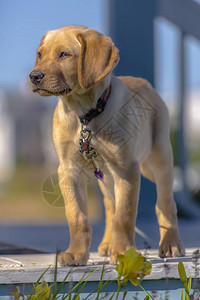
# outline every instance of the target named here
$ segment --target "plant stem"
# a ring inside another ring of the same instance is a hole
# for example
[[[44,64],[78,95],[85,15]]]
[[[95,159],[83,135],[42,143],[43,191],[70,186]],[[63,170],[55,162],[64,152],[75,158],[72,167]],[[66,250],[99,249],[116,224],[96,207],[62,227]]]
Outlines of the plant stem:
[[[139,287],[153,300],[156,300],[150,295],[152,294],[148,293],[139,283]]]
[[[118,299],[120,290],[121,288],[119,283],[118,285],[118,289],[116,297],[116,300]]]

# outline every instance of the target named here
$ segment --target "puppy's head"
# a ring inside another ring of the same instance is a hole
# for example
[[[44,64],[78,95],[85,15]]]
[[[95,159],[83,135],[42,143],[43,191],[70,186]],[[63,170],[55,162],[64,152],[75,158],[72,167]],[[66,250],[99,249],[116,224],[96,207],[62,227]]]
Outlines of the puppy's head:
[[[37,56],[35,66],[29,75],[31,88],[33,92],[38,92],[41,96],[62,95],[67,95],[71,94],[78,89],[88,89],[106,77],[113,69],[116,65],[119,59],[118,50],[114,45],[111,39],[94,30],[81,26],[77,26],[67,26],[53,31],[49,31],[43,38],[37,52]]]

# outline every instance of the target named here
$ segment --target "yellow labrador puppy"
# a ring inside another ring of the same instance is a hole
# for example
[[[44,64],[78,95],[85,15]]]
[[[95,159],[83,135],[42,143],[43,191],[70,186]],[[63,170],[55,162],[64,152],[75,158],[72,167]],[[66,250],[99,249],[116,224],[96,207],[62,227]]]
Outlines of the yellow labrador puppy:
[[[89,173],[94,174],[99,179],[99,183],[103,193],[106,213],[106,226],[103,239],[98,249],[99,255],[110,255],[110,263],[117,263],[117,255],[124,252],[131,247],[135,247],[134,238],[134,228],[136,220],[140,185],[140,172],[156,184],[157,192],[156,212],[160,229],[159,256],[179,256],[184,255],[184,249],[178,234],[177,213],[172,191],[173,171],[173,162],[172,151],[169,136],[169,118],[167,108],[159,96],[147,81],[139,78],[129,77],[114,77],[111,72],[119,60],[118,50],[113,43],[111,39],[94,30],[81,26],[67,26],[60,29],[48,32],[43,38],[37,52],[36,64],[30,75],[31,90],[43,96],[55,95],[59,97],[53,120],[53,137],[60,164],[58,171],[60,187],[64,198],[66,214],[69,226],[71,239],[69,247],[66,251],[59,254],[59,261],[61,265],[85,265],[89,257],[89,250],[91,239],[91,228],[88,222],[87,213],[87,182]]]

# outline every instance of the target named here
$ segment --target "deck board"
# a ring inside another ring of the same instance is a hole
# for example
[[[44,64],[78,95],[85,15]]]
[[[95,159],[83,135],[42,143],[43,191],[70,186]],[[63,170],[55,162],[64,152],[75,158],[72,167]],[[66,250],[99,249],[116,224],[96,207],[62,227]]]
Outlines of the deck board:
[[[26,254],[24,255],[4,255],[0,256],[0,285],[4,284],[8,284],[31,283],[36,282],[40,275],[50,266],[49,270],[44,274],[43,280],[49,282],[53,282],[56,254]],[[186,256],[179,258],[172,258],[162,259],[157,256],[157,250],[148,250],[147,257],[152,263],[152,270],[151,274],[145,277],[145,280],[159,280],[167,278],[179,279],[178,270],[178,262],[182,261],[185,267],[187,276],[195,277],[195,272],[199,272],[200,273],[199,269],[195,271],[195,269],[193,262],[193,252],[197,249],[189,248],[186,251]],[[57,282],[62,282],[69,272],[69,275],[66,281],[79,281],[89,274],[97,268],[101,267],[86,280],[91,281],[98,281],[100,278],[103,264],[105,264],[105,269],[103,279],[106,280],[117,280],[117,273],[114,266],[111,266],[108,261],[108,258],[100,257],[95,253],[91,253],[87,266],[58,267],[57,278]],[[145,252],[141,251],[144,256]]]

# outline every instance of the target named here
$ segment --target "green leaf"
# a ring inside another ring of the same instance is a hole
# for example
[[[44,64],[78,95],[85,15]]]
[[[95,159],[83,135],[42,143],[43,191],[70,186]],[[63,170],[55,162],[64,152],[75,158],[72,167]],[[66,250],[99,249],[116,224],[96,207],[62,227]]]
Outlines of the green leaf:
[[[71,271],[70,270],[66,276],[65,276],[64,280],[60,283],[59,287],[55,292],[53,295],[53,298],[57,298],[56,297],[59,293],[61,289],[63,286],[64,285],[66,284],[66,281]],[[66,287],[67,289],[67,284]]]
[[[191,286],[192,280],[192,279],[190,274],[188,282],[188,287],[187,285],[189,294],[190,295]]]
[[[149,300],[150,299],[148,295],[143,299],[145,300]]]
[[[189,300],[189,297],[187,293],[185,291],[185,300]]]
[[[37,298],[39,299],[39,298],[43,300],[48,300],[50,298],[51,294],[51,288],[49,287],[47,282],[45,281],[41,282],[43,283],[38,284],[38,287],[37,285],[35,293]]]
[[[128,272],[133,272],[139,268],[141,267],[141,263],[143,267],[144,258],[143,256],[138,254],[136,250],[133,248],[131,248],[127,251],[126,251],[124,255],[126,259],[125,262],[124,270],[125,274],[130,273]]]
[[[183,298],[183,291],[182,289],[181,300],[185,300]]]
[[[117,272],[118,270],[118,275],[121,277],[123,275],[127,272],[126,268],[128,264],[128,258],[125,254],[123,255],[121,254],[117,256],[119,263],[119,264],[116,268]]]
[[[42,274],[38,279],[35,284],[34,284],[32,289],[31,289],[30,293],[27,297],[27,300],[31,299],[31,295],[32,297],[35,291],[37,286],[44,275],[49,269],[51,266],[51,264]]]
[[[98,287],[98,291],[96,297],[97,300],[99,299],[100,294],[102,290],[103,280],[103,276],[105,265],[105,263],[102,268],[102,270],[100,279]]]
[[[68,295],[70,297],[72,292],[76,289],[88,278],[92,275],[98,270],[101,268],[99,267],[97,268],[88,275],[85,277],[74,286],[66,296],[67,299]]]
[[[123,296],[122,300],[124,300],[126,296],[128,291],[126,290],[124,291],[123,292]]]
[[[120,280],[122,275],[124,265],[122,261],[119,265],[117,265],[116,269],[118,273],[118,284]]]
[[[192,280],[190,275],[189,279],[187,284],[187,278],[184,266],[182,262],[179,262],[178,267],[178,268],[180,279],[184,286],[185,290],[185,300],[189,300],[191,287],[191,284]]]
[[[150,274],[152,269],[152,265],[150,261],[145,261],[145,264],[144,275],[149,275]]]
[[[130,268],[129,268],[131,272],[139,272],[143,270],[144,268],[145,258],[142,256],[137,256],[139,257],[135,257],[134,261],[133,261],[131,266],[130,264]]]
[[[129,280],[134,286],[138,286],[140,282],[140,280],[136,278],[129,278]]]
[[[185,288],[187,289],[187,277],[186,275],[184,266],[182,262],[179,262],[178,265],[178,270],[181,282],[183,283]]]
[[[140,279],[142,275],[146,275],[150,274],[152,266],[150,261],[146,261],[145,257],[139,254],[134,248],[130,248],[130,249],[126,251],[122,256],[122,254],[118,255],[118,258],[119,264],[116,268],[116,269],[118,273],[118,284],[122,284],[123,286],[129,281],[136,286],[140,283]]]

